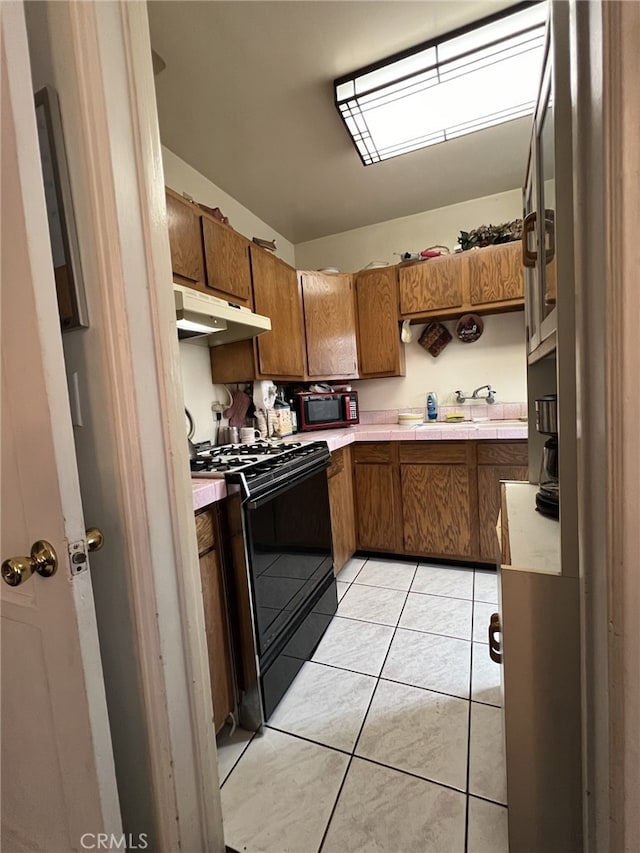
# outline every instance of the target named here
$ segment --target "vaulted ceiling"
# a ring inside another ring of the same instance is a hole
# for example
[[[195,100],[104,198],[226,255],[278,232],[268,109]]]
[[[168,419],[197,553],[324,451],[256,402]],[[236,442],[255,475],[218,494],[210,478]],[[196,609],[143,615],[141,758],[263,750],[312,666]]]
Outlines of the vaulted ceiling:
[[[295,243],[521,186],[532,119],[521,119],[364,168],[338,116],[333,101],[332,79],[511,5],[503,0],[353,0],[278,0],[199,0],[148,0],[152,46],[167,65],[155,78],[162,143]],[[469,98],[483,97],[481,92],[470,91]]]

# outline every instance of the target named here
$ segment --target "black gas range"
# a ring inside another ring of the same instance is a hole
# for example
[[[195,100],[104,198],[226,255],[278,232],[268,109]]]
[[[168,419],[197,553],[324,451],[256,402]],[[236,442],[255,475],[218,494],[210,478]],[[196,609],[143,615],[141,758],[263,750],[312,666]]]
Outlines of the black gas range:
[[[333,553],[327,475],[330,455],[326,441],[283,443],[258,443],[249,445],[197,446],[198,458],[191,461],[192,477],[224,478],[229,494],[239,494],[244,553],[244,564],[236,551],[232,583],[232,620],[237,627],[242,665],[239,711],[241,725],[256,730],[268,719],[302,666],[310,659],[337,609],[337,594],[333,568]]]
[[[197,445],[197,458],[191,461],[191,478],[224,478],[227,484],[237,485],[244,499],[259,499],[291,481],[316,470],[321,470],[327,467],[330,455],[326,442],[312,442],[236,444],[214,446],[206,443]]]

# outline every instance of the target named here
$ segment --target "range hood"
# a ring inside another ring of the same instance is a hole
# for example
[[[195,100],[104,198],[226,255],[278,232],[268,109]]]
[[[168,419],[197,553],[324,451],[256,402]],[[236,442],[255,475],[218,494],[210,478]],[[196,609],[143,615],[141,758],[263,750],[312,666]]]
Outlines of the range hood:
[[[272,328],[270,318],[252,312],[247,308],[237,306],[216,297],[196,291],[190,288],[174,283],[174,296],[179,340],[199,338],[208,340],[202,342],[210,346],[215,346],[252,338]]]

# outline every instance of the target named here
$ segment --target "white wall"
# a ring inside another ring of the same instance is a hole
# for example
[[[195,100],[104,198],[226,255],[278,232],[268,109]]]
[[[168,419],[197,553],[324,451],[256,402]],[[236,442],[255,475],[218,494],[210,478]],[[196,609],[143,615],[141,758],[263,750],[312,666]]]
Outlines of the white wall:
[[[194,441],[199,442],[208,440],[213,442],[214,436],[215,415],[212,411],[212,404],[217,401],[223,404],[226,409],[228,397],[224,386],[212,384],[209,349],[206,345],[185,341],[180,341],[179,345],[185,405],[192,416],[195,426]],[[223,418],[222,423],[226,425],[227,421]]]
[[[490,384],[497,390],[496,402],[520,402],[526,400],[526,363],[524,341],[524,312],[509,314],[484,316],[484,333],[477,342],[464,344],[454,336],[455,321],[444,322],[454,338],[436,359],[416,342],[424,326],[411,326],[413,341],[406,345],[406,377],[364,380],[352,384],[358,391],[361,410],[370,410],[424,406],[427,391],[435,391],[440,404],[455,404],[455,390],[470,392],[481,385]]]
[[[211,207],[219,207],[229,219],[233,228],[248,238],[257,237],[276,240],[277,249],[276,254],[289,264],[295,267],[295,254],[294,245],[277,232],[270,226],[171,151],[166,146],[162,146],[162,153],[166,185],[177,192],[186,192],[199,202]]]
[[[518,402],[527,400],[524,313],[519,312],[512,314],[486,316],[483,336],[475,344],[463,344],[455,337],[436,360],[416,343],[424,326],[412,326],[414,341],[406,346],[407,374],[404,378],[359,381],[355,383],[363,410],[422,406],[428,389],[436,391],[441,404],[453,401],[450,394],[458,388],[467,391],[488,383],[498,390],[497,399],[502,402]],[[521,216],[521,191],[518,189],[313,240],[296,246],[296,264],[299,269],[318,269],[334,265],[342,271],[357,271],[372,261],[399,262],[396,253],[413,252],[438,244],[455,249],[460,230],[470,230],[482,224],[498,224]],[[445,323],[453,335],[455,323]]]
[[[295,261],[298,269],[319,269],[335,265],[340,271],[349,272],[360,270],[372,261],[399,262],[398,255],[406,251],[416,252],[436,244],[446,245],[452,252],[456,247],[460,230],[468,231],[482,224],[498,224],[522,216],[521,190],[515,189],[510,191],[465,202],[340,233],[299,244],[295,248]]]

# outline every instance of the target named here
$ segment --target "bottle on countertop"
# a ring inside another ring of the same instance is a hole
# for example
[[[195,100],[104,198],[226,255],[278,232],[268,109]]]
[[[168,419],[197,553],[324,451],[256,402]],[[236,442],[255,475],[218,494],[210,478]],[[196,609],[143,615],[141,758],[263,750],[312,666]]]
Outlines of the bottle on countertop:
[[[294,404],[293,397],[289,401],[290,411],[291,409],[291,415],[292,429],[294,434],[298,432],[297,417],[297,413]]]
[[[426,406],[425,421],[434,422],[437,420],[438,412],[438,407],[437,396],[435,392],[428,392],[426,399]]]

